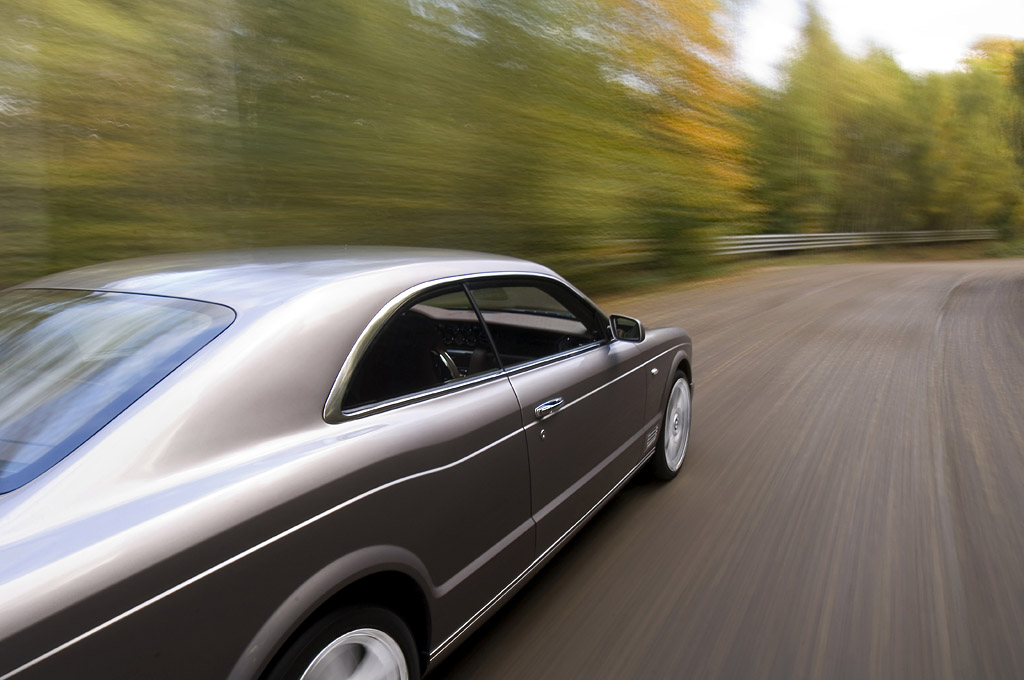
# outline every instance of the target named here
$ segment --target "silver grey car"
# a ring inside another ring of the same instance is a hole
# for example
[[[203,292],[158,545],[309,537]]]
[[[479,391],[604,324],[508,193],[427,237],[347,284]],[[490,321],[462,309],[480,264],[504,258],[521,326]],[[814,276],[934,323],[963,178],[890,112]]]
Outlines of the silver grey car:
[[[156,257],[88,267],[31,282],[0,293],[0,680],[65,678],[322,680],[330,678],[419,678],[516,592],[639,469],[669,480],[683,463],[690,427],[693,347],[686,332],[672,328],[647,331],[634,318],[607,315],[553,271],[529,261],[469,252],[375,248],[321,248]]]

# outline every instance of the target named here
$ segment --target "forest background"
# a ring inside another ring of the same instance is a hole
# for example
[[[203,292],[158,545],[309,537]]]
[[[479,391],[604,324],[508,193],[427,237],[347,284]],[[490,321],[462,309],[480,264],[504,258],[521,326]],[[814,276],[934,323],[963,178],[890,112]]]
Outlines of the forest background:
[[[552,265],[593,291],[655,277],[697,277],[709,267],[711,236],[729,234],[995,228],[1006,242],[1024,238],[1024,41],[995,37],[980,40],[952,73],[908,74],[881,48],[854,57],[840,50],[815,4],[808,4],[801,38],[772,88],[752,83],[737,67],[733,33],[739,0],[194,0],[6,0],[0,7],[0,286],[91,262],[165,252],[288,245],[377,243],[467,248],[525,256]]]

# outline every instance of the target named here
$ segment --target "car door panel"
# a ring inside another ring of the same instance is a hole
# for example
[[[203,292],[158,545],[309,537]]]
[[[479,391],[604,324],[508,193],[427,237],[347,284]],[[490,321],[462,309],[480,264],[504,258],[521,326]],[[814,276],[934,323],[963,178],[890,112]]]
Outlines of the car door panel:
[[[543,553],[593,507],[643,457],[643,442],[639,436],[644,413],[645,391],[643,376],[637,368],[640,360],[636,348],[628,343],[612,342],[589,348],[567,357],[513,373],[510,379],[520,403],[527,436],[531,474],[532,510],[537,526],[537,553]],[[537,406],[561,398],[562,404],[543,417],[536,415]]]
[[[497,376],[489,381],[360,418],[358,427],[372,431],[373,444],[361,441],[358,450],[379,449],[382,462],[391,470],[412,471],[400,485],[358,503],[363,508],[374,508],[367,516],[374,519],[366,536],[407,548],[424,561],[437,603],[435,632],[439,634],[464,622],[525,569],[533,559],[533,523],[530,516],[528,457],[517,401],[506,377]],[[346,539],[362,530],[349,526]]]

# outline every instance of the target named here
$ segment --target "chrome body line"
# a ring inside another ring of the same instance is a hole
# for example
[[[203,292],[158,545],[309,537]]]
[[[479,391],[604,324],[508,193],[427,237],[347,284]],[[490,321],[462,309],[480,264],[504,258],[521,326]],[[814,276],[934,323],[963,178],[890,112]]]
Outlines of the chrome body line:
[[[579,403],[603,389],[616,382],[645,367],[651,363],[679,349],[685,345],[677,344],[645,362],[584,394],[572,401],[559,406],[557,411],[563,411]],[[540,419],[524,425],[524,429],[528,429],[540,422]]]
[[[529,517],[500,541],[492,546],[489,550],[482,554],[448,580],[435,587],[435,595],[440,598],[449,593],[462,583],[482,565],[488,562],[509,545],[522,536],[534,526],[533,518]]]
[[[544,564],[554,551],[558,549],[598,510],[650,459],[654,452],[649,443],[645,442],[645,452],[641,460],[568,529],[511,582],[430,653],[430,662],[433,663],[442,653],[470,630],[479,620],[511,594],[513,590]],[[611,384],[635,371],[643,369],[652,363],[685,347],[685,343],[679,343],[667,349],[636,367],[570,402],[559,407],[561,411],[576,404]],[[660,421],[661,415],[660,410],[658,415],[645,424],[637,433],[626,442],[627,445]],[[525,431],[542,421],[539,419],[523,426]]]
[[[512,432],[464,457],[441,466],[418,472],[389,482],[364,492],[317,514],[245,550],[142,602],[135,606],[73,638],[0,677],[0,680],[7,680],[101,631],[209,576],[274,543],[369,496],[402,483],[452,468],[468,461],[523,432],[523,428],[518,428]]]
[[[556,508],[590,482],[599,473],[603,470],[626,450],[640,439],[643,432],[647,430],[659,420],[659,418],[653,418],[634,433],[619,447],[610,455],[603,460],[600,465],[594,467],[585,476],[580,478],[576,482],[535,512],[533,516],[538,525]],[[552,545],[561,540],[561,535],[552,541]],[[646,456],[648,449],[645,444],[644,455]]]
[[[536,570],[559,548],[613,495],[650,459],[651,452],[647,452],[643,458],[590,509],[510,583],[458,629],[429,654],[431,663],[452,644],[468,631],[475,623],[491,609],[500,602]]]

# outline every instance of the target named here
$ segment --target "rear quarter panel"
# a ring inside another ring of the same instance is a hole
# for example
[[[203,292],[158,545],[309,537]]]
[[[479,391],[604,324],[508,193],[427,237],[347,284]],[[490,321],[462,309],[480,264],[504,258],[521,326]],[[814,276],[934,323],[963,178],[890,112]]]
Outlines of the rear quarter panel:
[[[71,603],[50,602],[54,614],[42,617],[1,643],[4,672],[29,664],[17,678],[92,677],[117,678],[227,678],[239,664],[257,673],[301,620],[342,587],[371,571],[394,570],[412,577],[431,604],[436,635],[445,637],[512,579],[533,559],[534,540],[529,516],[527,464],[516,402],[504,378],[451,395],[447,407],[462,411],[469,421],[463,430],[453,431],[448,420],[437,417],[437,404],[414,404],[362,421],[319,428],[307,439],[221,473],[166,492],[180,497],[173,507],[157,513],[132,504],[110,511],[136,514],[140,521],[57,562],[35,569],[7,586],[31,594],[37,608],[41,592],[78,599]]]

